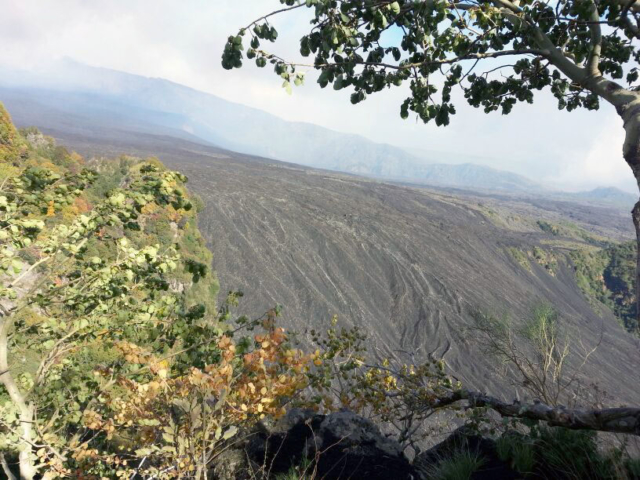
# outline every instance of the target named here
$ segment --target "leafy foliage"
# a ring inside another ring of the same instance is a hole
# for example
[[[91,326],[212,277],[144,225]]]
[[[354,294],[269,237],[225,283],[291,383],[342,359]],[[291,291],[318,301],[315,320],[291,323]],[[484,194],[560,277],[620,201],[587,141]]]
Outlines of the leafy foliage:
[[[183,347],[185,337],[202,346],[221,335],[215,312],[206,315],[206,307],[193,304],[181,285],[188,276],[191,285],[210,275],[206,266],[198,266],[196,278],[183,263],[179,252],[185,232],[180,220],[190,216],[191,206],[183,186],[186,177],[166,170],[156,161],[145,162],[121,161],[117,168],[120,178],[109,187],[91,191],[98,172],[86,167],[80,157],[47,143],[29,147],[2,110],[2,124],[11,126],[4,145],[6,153],[24,147],[19,156],[4,155],[0,195],[0,305],[0,381],[4,389],[0,389],[0,449],[19,452],[25,478],[39,468],[62,474],[68,471],[69,453],[88,441],[83,418],[92,405],[103,401],[107,392],[96,373],[104,369],[130,381],[140,373],[126,365],[121,342],[145,348],[158,355]],[[164,216],[169,216],[175,234],[164,240],[150,228]],[[206,252],[203,240],[194,235],[190,242]],[[210,260],[210,254],[186,251],[201,260]],[[188,368],[194,363],[190,353],[180,357],[189,361]],[[215,349],[202,347],[202,355]]]
[[[4,106],[0,103],[0,162],[14,162],[20,159],[24,154],[26,147],[24,142],[13,124],[9,115]]]
[[[201,369],[193,367],[182,373],[176,373],[176,355],[158,357],[134,344],[122,341],[117,346],[128,364],[137,374],[133,379],[121,374],[115,378],[113,369],[96,371],[105,400],[84,411],[84,424],[96,435],[91,442],[82,443],[73,455],[85,472],[99,472],[111,469],[122,477],[141,473],[145,476],[162,475],[173,478],[200,477],[214,457],[228,447],[246,428],[265,416],[276,417],[282,416],[285,399],[292,397],[308,385],[306,373],[311,358],[289,347],[283,330],[274,326],[272,317],[268,317],[261,325],[265,332],[236,342],[228,335],[219,336],[216,355]],[[105,438],[103,442],[96,442],[96,438]],[[124,459],[132,459],[126,467]],[[119,448],[113,449],[114,442]]]
[[[303,2],[280,0],[284,7],[257,20],[228,39],[221,63],[226,70],[243,66],[245,38],[249,38],[246,56],[260,68],[272,63],[276,74],[283,79],[285,88],[301,83],[302,75],[297,69],[305,64],[288,61],[264,49],[262,44],[276,41],[279,33],[269,21],[272,16],[308,7],[313,27],[300,40],[300,55],[313,58],[312,67],[321,71],[317,82],[323,89],[331,84],[335,90],[352,89],[351,102],[357,104],[373,93],[408,82],[410,95],[401,106],[401,117],[406,118],[412,112],[425,122],[447,125],[456,110],[453,88],[460,87],[467,103],[486,112],[499,111],[507,115],[517,102],[532,103],[536,91],[548,88],[556,98],[560,109],[598,109],[600,98],[610,99],[598,83],[600,78],[621,79],[627,73],[626,81],[633,87],[638,78],[637,64],[639,53],[633,40],[638,38],[638,10],[633,2],[573,0],[551,5],[528,1],[495,0],[483,2],[473,0],[447,1],[380,0],[360,1],[310,0]]]
[[[571,256],[578,284],[587,297],[595,299],[609,307],[629,332],[638,332],[638,325],[636,320],[635,263],[635,243],[628,242],[621,244],[613,245],[596,252],[580,251],[573,252]]]

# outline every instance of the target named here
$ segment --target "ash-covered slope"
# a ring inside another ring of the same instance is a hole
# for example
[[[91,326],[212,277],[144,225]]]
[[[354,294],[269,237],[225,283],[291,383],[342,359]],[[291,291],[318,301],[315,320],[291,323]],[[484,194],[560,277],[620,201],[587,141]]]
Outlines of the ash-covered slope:
[[[171,137],[139,134],[127,136],[107,129],[89,135],[59,130],[49,131],[83,154],[117,153],[154,154],[189,176],[191,189],[202,196],[207,206],[201,217],[201,229],[213,251],[222,291],[241,288],[246,294],[241,311],[254,316],[278,303],[284,304],[284,324],[301,332],[311,328],[325,328],[334,313],[345,323],[360,325],[370,338],[374,350],[399,355],[401,351],[441,356],[466,384],[502,395],[509,381],[491,374],[490,359],[484,358],[466,330],[472,310],[479,308],[522,318],[536,300],[551,301],[562,313],[563,323],[576,345],[595,346],[602,335],[601,345],[585,371],[586,379],[597,382],[622,403],[634,403],[640,390],[636,380],[640,362],[638,341],[623,331],[608,310],[597,316],[576,285],[570,265],[564,261],[562,246],[542,244],[546,234],[498,226],[487,212],[486,201],[388,184],[241,155]],[[541,246],[558,258],[554,276],[534,261],[525,267],[510,251],[529,251],[535,246]],[[613,212],[592,207],[592,218],[613,219]],[[550,201],[545,207],[537,212],[553,209]]]

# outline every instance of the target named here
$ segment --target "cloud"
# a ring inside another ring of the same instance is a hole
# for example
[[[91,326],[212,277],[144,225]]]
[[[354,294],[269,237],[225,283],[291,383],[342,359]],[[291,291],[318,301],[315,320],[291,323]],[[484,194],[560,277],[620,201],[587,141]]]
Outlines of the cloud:
[[[637,193],[637,185],[630,169],[622,157],[622,146],[625,136],[621,119],[612,112],[602,115],[602,126],[596,136],[592,138],[585,136],[584,140],[587,147],[586,154],[582,155],[579,151],[570,156],[562,166],[561,172],[557,176],[548,178],[550,182],[554,181],[567,189],[592,188],[603,184],[615,186],[633,193]]]
[[[227,72],[220,67],[220,58],[226,37],[267,11],[280,5],[276,0],[192,0],[185,2],[165,0],[57,0],[53,3],[35,0],[0,0],[0,65],[30,69],[66,56],[85,63],[147,76],[166,78],[241,103],[265,110],[289,120],[315,123],[336,130],[363,135],[373,140],[413,148],[486,157],[485,164],[518,172],[539,179],[559,179],[578,188],[595,183],[629,186],[629,175],[620,156],[620,139],[615,114],[607,107],[595,114],[589,112],[559,113],[549,94],[541,94],[534,105],[518,105],[511,116],[488,115],[461,102],[450,127],[441,128],[399,118],[399,105],[407,94],[406,88],[385,91],[356,106],[349,104],[349,93],[320,89],[315,83],[315,73],[310,71],[306,87],[295,89],[293,96],[287,95],[272,72],[255,68],[251,64],[239,71]],[[306,8],[274,20],[281,34],[275,48],[286,56],[297,56],[297,39],[309,26]],[[445,156],[438,155],[437,161],[446,161]]]

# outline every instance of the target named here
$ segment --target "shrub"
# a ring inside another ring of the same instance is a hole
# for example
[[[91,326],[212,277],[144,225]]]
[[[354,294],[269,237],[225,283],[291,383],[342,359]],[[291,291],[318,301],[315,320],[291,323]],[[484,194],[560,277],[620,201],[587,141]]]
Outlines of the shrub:
[[[513,467],[521,474],[525,475],[533,471],[535,464],[535,452],[533,444],[528,441],[518,441],[512,446],[511,452],[513,463]]]
[[[473,452],[468,450],[460,450],[448,458],[442,460],[435,465],[430,473],[430,477],[436,480],[466,480],[470,479],[472,475],[480,469],[486,460],[477,452]]]
[[[604,456],[598,451],[597,436],[596,432],[576,431],[562,428],[542,427],[538,431],[538,436],[536,443],[539,459],[543,468],[552,472],[561,472],[564,478],[579,480],[616,478],[612,461]]]

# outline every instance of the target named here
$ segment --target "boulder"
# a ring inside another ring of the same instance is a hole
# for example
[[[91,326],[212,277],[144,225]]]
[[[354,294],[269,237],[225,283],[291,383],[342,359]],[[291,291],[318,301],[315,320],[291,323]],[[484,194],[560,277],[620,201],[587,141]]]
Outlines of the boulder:
[[[404,454],[401,446],[395,441],[384,436],[374,423],[347,410],[326,415],[317,415],[313,411],[293,409],[284,418],[272,425],[263,425],[262,431],[249,442],[247,453],[253,462],[264,465],[265,470],[274,475],[289,472],[292,467],[299,467],[306,464],[310,465],[308,474],[315,472],[316,478],[331,479],[351,479],[384,480],[395,479],[399,480],[416,478],[412,467]]]
[[[480,436],[469,427],[463,426],[454,431],[449,437],[439,444],[426,451],[421,453],[415,458],[413,463],[418,479],[423,480],[431,480],[434,476],[433,472],[437,470],[438,464],[444,460],[454,457],[458,452],[469,452],[482,458],[482,466],[470,476],[470,480],[512,480],[521,479],[522,475],[512,469],[510,465],[499,458],[496,451],[496,445],[494,440]]]
[[[218,480],[248,480],[252,478],[251,473],[251,465],[243,448],[230,448],[221,453],[214,461],[208,473],[208,478],[214,478]]]

